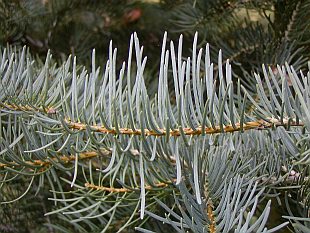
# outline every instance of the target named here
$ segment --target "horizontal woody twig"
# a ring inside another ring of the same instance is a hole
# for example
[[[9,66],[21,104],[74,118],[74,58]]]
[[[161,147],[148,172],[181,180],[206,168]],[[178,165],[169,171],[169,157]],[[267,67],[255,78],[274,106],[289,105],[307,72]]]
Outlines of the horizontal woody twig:
[[[71,155],[67,156],[68,155],[64,155],[57,158],[51,158],[43,160],[23,161],[27,164],[31,166],[39,166],[44,167],[48,166],[52,164],[52,161],[57,162],[68,163],[72,161],[75,161],[76,157],[75,155]],[[80,153],[78,154],[78,158],[79,160],[90,159],[98,156],[102,154],[107,155],[111,153],[110,151],[105,149],[101,149],[101,153],[100,153],[96,151],[91,151]],[[22,164],[19,164],[15,162],[9,162],[7,163],[0,163],[0,168],[22,166]]]
[[[93,184],[87,183],[85,183],[85,187],[89,188],[90,189],[100,190],[102,191],[114,193],[119,193],[132,192],[136,190],[140,190],[141,188],[142,187],[132,188],[133,189],[125,188],[118,188],[110,187],[98,186]],[[164,188],[173,183],[170,182],[159,182],[161,183],[157,183],[153,186],[148,185],[143,188],[146,188],[144,189],[150,191],[155,189],[153,188]],[[175,179],[171,181],[174,182],[177,180]]]

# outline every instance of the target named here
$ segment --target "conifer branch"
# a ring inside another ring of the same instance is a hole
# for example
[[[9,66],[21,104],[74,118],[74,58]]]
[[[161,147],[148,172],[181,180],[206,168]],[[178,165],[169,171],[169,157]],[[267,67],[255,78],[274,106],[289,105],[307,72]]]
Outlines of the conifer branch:
[[[116,193],[123,193],[132,192],[136,190],[140,190],[140,187],[130,189],[128,188],[116,188],[110,187],[98,186],[93,184],[87,183],[85,183],[85,187],[92,189],[99,190],[107,192]],[[173,183],[159,182],[160,183],[155,183],[154,187],[149,185],[145,186],[145,190],[151,191],[155,189],[153,188],[164,188],[168,186]],[[172,182],[175,182],[176,180],[177,179],[173,179]]]
[[[284,33],[284,38],[287,40],[291,40],[290,35],[292,32],[293,27],[296,22],[297,17],[301,2],[299,1],[296,5],[295,9],[293,11],[290,19],[286,29]]]
[[[63,163],[68,163],[75,160],[76,159],[75,155],[70,155],[68,156],[64,155],[57,158],[52,158],[44,160],[39,160],[27,161],[23,161],[27,164],[31,166],[37,166],[46,167],[52,164],[51,160],[55,162],[59,162],[59,161]],[[95,151],[91,151],[80,153],[78,159],[84,160],[85,159],[90,159],[98,156],[103,153],[103,154],[107,155],[111,153],[109,150],[103,149],[102,148],[101,153]],[[22,165],[15,162],[11,162],[6,164],[4,163],[0,163],[0,168],[11,167],[22,166]]]
[[[296,120],[288,119],[278,119],[270,118],[266,120],[261,120],[246,122],[241,127],[240,123],[236,123],[234,128],[233,125],[227,125],[222,127],[218,126],[205,128],[205,134],[230,133],[228,132],[244,131],[254,129],[265,129],[274,127],[285,126],[283,127],[292,126],[297,126],[301,127],[305,125],[301,122],[296,122]],[[121,128],[117,131],[115,128],[109,129],[99,125],[89,125],[79,122],[74,122],[68,119],[65,120],[65,121],[69,128],[77,130],[86,130],[87,126],[92,130],[99,133],[118,135],[116,134],[133,135],[142,135],[142,129],[137,129]],[[0,103],[0,107],[16,110],[23,111],[30,111],[52,113],[54,114],[58,112],[55,108],[51,107],[45,108],[43,107],[37,108],[27,105],[18,105],[14,104]],[[145,136],[163,136],[167,135],[166,129],[158,129],[159,133],[153,130],[143,129]],[[185,135],[202,135],[202,127],[200,126],[195,129],[189,128],[184,128],[182,129]],[[174,129],[169,131],[170,136],[181,136],[181,132],[180,129]]]
[[[227,125],[222,127],[218,126],[212,127],[205,127],[205,134],[230,133],[228,132],[244,131],[254,129],[266,129],[274,127],[285,126],[283,127],[292,126],[299,126],[301,127],[305,125],[301,122],[291,121],[290,123],[288,119],[279,120],[277,119],[268,119],[268,121],[264,120],[253,121],[244,123],[242,128],[240,123],[236,123],[234,128],[233,125]],[[134,130],[126,128],[121,128],[118,130],[114,129],[108,129],[102,126],[96,125],[89,125],[82,123],[77,122],[73,122],[66,120],[65,122],[67,123],[69,128],[77,130],[86,130],[87,125],[92,130],[96,132],[107,134],[111,134],[115,135],[117,134],[132,135],[141,135],[143,130],[139,129]],[[144,136],[166,136],[167,134],[166,129],[158,129],[161,133],[156,132],[152,130],[144,129]],[[189,128],[184,128],[182,129],[185,135],[199,135],[203,134],[201,126],[195,129]],[[170,136],[181,136],[181,132],[180,129],[174,129],[169,132]]]
[[[226,60],[228,59],[229,61],[233,61],[240,56],[244,54],[248,54],[254,51],[259,48],[260,45],[257,42],[256,44],[247,46],[248,47],[244,47],[240,49],[233,54],[230,55]],[[215,66],[215,70],[219,69],[217,68],[219,67]]]
[[[209,199],[207,205],[207,215],[210,221],[210,225],[208,227],[210,233],[216,233],[216,223],[214,214],[213,209],[214,208],[212,203],[211,199]]]
[[[11,110],[22,111],[39,112],[51,113],[53,114],[57,113],[56,109],[52,107],[38,107],[38,108],[28,105],[11,104],[7,103],[0,103],[0,108],[3,108]]]

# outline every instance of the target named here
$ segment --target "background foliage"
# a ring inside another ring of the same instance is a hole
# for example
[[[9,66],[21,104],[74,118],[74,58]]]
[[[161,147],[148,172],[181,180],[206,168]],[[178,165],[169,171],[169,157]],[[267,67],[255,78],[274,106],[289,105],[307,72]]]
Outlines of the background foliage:
[[[218,232],[269,232],[263,229],[281,226],[274,231],[291,232],[309,232],[309,147],[308,143],[309,115],[309,50],[310,0],[293,1],[277,0],[272,1],[172,0],[154,1],[77,1],[43,0],[25,1],[0,1],[1,81],[1,150],[0,170],[1,186],[0,231],[7,232],[93,232],[135,231],[215,232],[214,225]],[[140,136],[121,133],[117,127],[141,130]],[[192,136],[201,125],[208,127],[207,132],[200,131],[199,136]],[[161,50],[164,31],[169,31],[166,40],[166,49]],[[110,132],[99,132],[90,125],[100,125]],[[181,32],[183,53],[179,55],[181,46],[177,42]],[[155,136],[144,135],[143,129],[155,132]],[[132,60],[128,53],[130,36],[132,49]],[[169,136],[174,129],[181,137]],[[131,35],[135,30],[140,40]],[[229,129],[243,132],[226,133]],[[148,56],[146,65],[142,51]],[[200,47],[206,49],[199,55]],[[169,40],[176,42],[173,47]],[[127,64],[121,69],[124,60]],[[116,57],[114,47],[118,48]]]

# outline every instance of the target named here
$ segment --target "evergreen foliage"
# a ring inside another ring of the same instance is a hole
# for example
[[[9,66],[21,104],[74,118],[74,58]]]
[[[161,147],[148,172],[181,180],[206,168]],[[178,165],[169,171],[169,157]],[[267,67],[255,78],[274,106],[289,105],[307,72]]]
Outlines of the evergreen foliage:
[[[2,47],[0,54],[0,232],[7,232],[249,232],[310,232],[310,148],[309,140],[310,120],[310,79],[308,13],[310,1],[248,1],[196,0],[162,1],[158,3],[145,3],[126,1],[111,2],[67,1],[21,1],[1,2],[1,41],[18,45]],[[144,22],[149,26],[155,23],[144,19],[138,11],[126,11],[126,6],[135,10],[166,11],[167,23],[161,28],[140,30],[143,42],[139,41],[137,33],[131,33],[129,45],[124,43],[124,36],[129,35],[133,28],[141,29]],[[170,38],[165,32],[160,47],[148,39],[157,37],[165,26],[173,28]],[[243,15],[242,10],[257,12],[267,20],[254,22],[251,15]],[[152,47],[145,52],[153,52],[150,64],[141,44]],[[122,47],[119,52],[110,41],[111,37]],[[108,49],[107,56],[98,56],[98,51]],[[31,55],[36,53],[47,54],[45,58]],[[30,45],[30,49],[18,46],[25,43]],[[16,16],[12,16],[12,9],[16,10]],[[16,20],[22,15],[26,20]],[[111,27],[106,25],[107,16]],[[175,39],[179,32],[184,34]],[[96,51],[88,52],[94,46]],[[73,48],[67,45],[74,42]]]
[[[130,40],[129,59],[118,72],[116,65],[116,51],[110,43],[109,59],[102,73],[96,66],[94,51],[91,73],[76,64],[76,58],[70,58],[60,67],[55,66],[49,53],[42,68],[38,68],[28,55],[25,48],[21,51],[3,50],[1,62],[1,154],[2,192],[6,193],[11,184],[23,179],[26,185],[24,191],[16,198],[3,198],[2,204],[15,202],[34,190],[36,194],[48,186],[54,206],[46,215],[56,215],[65,225],[50,223],[46,225],[65,232],[68,222],[79,232],[96,232],[136,225],[138,230],[146,232],[153,228],[154,220],[147,222],[149,218],[164,222],[178,232],[190,231],[197,232],[273,232],[288,224],[283,224],[267,230],[266,225],[272,202],[262,204],[265,199],[274,198],[289,209],[287,219],[295,222],[296,229],[307,227],[309,192],[309,178],[308,128],[310,123],[309,102],[309,72],[297,74],[292,66],[278,66],[277,71],[263,67],[264,76],[255,75],[258,95],[254,99],[240,83],[233,84],[231,66],[228,61],[223,64],[221,51],[218,57],[218,73],[214,73],[214,64],[210,62],[209,46],[197,53],[197,33],[194,39],[192,57],[182,61],[182,36],[176,49],[172,40],[168,46],[166,33],[163,40],[158,89],[154,99],[148,95],[143,75],[147,59],[135,33]],[[169,90],[168,78],[174,79],[174,87]],[[136,71],[132,70],[133,59],[136,64]],[[293,211],[290,202],[300,211]],[[199,71],[204,60],[203,72]],[[169,97],[172,91],[174,98]]]

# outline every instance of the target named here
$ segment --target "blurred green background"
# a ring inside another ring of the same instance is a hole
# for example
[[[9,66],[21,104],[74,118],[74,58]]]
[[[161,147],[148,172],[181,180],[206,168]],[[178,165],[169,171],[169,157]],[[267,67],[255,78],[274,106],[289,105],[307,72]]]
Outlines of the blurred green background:
[[[167,30],[169,39],[177,41],[181,33],[184,37],[184,54],[190,54],[195,31],[199,33],[199,44],[203,46],[210,43],[213,62],[217,62],[217,53],[220,48],[223,52],[223,60],[229,59],[232,63],[235,79],[239,78],[249,92],[256,90],[252,80],[253,72],[261,73],[261,64],[266,64],[273,67],[277,64],[284,64],[286,60],[297,69],[305,68],[310,55],[310,0],[268,0],[166,0],[141,1],[129,0],[0,0],[0,44],[2,48],[11,45],[15,45],[17,49],[26,45],[34,57],[44,60],[48,50],[52,53],[55,61],[59,63],[63,62],[69,54],[76,56],[79,64],[89,68],[91,53],[95,47],[97,65],[104,66],[108,53],[110,40],[113,40],[113,46],[118,48],[118,60],[119,64],[126,60],[130,35],[134,32],[138,34],[145,53],[148,57],[148,63],[146,73],[149,84],[156,82],[156,78],[163,34]],[[18,204],[8,205],[0,210],[0,232],[46,232],[46,228],[40,228],[42,223],[50,220],[43,219],[43,214],[51,203],[43,202],[38,205],[31,205],[32,199],[31,194]],[[2,199],[14,195],[18,196],[20,184],[16,185],[2,194]],[[284,210],[280,208],[272,213],[273,222],[276,226]],[[46,199],[42,193],[36,198]]]

